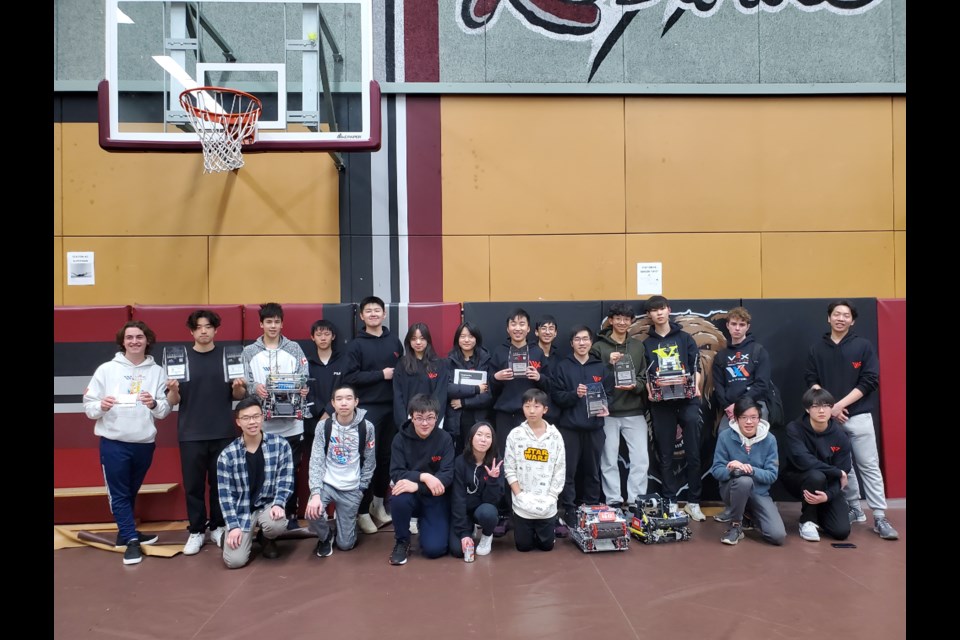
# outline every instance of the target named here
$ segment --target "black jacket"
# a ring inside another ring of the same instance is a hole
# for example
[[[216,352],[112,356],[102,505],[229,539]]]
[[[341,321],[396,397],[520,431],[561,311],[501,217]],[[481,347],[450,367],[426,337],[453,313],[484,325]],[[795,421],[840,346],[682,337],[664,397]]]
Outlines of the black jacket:
[[[458,540],[473,533],[473,521],[470,515],[483,503],[498,505],[504,491],[504,474],[501,466],[501,474],[496,478],[490,478],[483,465],[476,465],[474,460],[467,460],[462,453],[456,459],[454,466],[454,477],[451,489],[452,497],[452,530]]]
[[[875,391],[879,384],[879,361],[873,348],[869,341],[854,334],[850,331],[838,344],[833,342],[830,332],[825,333],[821,340],[815,343],[810,349],[804,376],[807,387],[817,384],[831,393],[838,401],[855,388],[859,389],[864,397],[846,408],[850,416],[871,412],[876,408]]]
[[[541,350],[536,344],[527,344],[529,358],[528,365],[537,369],[541,375],[539,381],[534,382],[527,378],[517,378],[505,381],[499,381],[494,378],[494,374],[498,371],[509,368],[509,356],[511,343],[509,340],[495,348],[488,364],[488,377],[495,399],[493,408],[497,411],[511,413],[522,410],[522,395],[531,388],[539,388],[549,394],[550,367]]]
[[[783,472],[801,473],[814,470],[823,472],[829,481],[825,491],[831,500],[842,495],[840,484],[842,472],[849,474],[852,466],[852,449],[849,438],[839,424],[832,418],[824,432],[818,433],[811,426],[809,417],[805,415],[789,423],[786,428],[786,460]]]
[[[432,495],[428,487],[420,482],[419,475],[425,472],[434,475],[448,489],[453,481],[454,459],[453,439],[445,431],[435,428],[426,439],[421,439],[416,432],[412,421],[406,420],[400,427],[391,447],[390,478],[393,483],[406,479],[419,484],[418,493],[422,495]]]
[[[655,332],[652,325],[648,336],[643,342],[647,361],[647,381],[652,383],[656,380],[658,371],[663,365],[662,359],[664,355],[673,353],[674,347],[686,374],[693,375],[700,371],[700,365],[699,348],[692,336],[684,331],[679,323],[670,321],[668,334],[662,337]],[[699,398],[691,398],[685,402],[699,402]],[[673,400],[667,402],[684,402],[684,400]]]
[[[586,398],[578,396],[577,389],[580,384],[588,385],[594,383],[601,383],[608,398],[612,394],[614,379],[610,369],[595,356],[589,354],[586,363],[582,364],[571,353],[551,365],[551,397],[553,405],[559,410],[558,415],[554,416],[556,426],[571,429],[590,430],[603,429],[604,418],[588,416]]]
[[[757,401],[764,401],[769,405],[769,391],[771,384],[771,364],[767,350],[754,340],[753,336],[748,333],[739,345],[729,345],[718,353],[712,363],[712,378],[718,405],[722,409],[734,403],[743,396],[747,396]]]
[[[444,408],[447,404],[447,389],[449,378],[449,373],[446,360],[439,358],[430,363],[430,368],[422,361],[417,362],[417,370],[413,373],[407,373],[402,363],[402,358],[395,369],[393,380],[393,411],[395,424],[402,424],[407,418],[408,414],[407,407],[411,399],[418,394],[426,394],[436,399],[438,403],[438,423],[444,415]]]
[[[486,413],[493,405],[492,387],[490,374],[487,370],[491,356],[485,348],[481,347],[476,349],[473,357],[468,361],[464,359],[461,352],[457,349],[452,350],[448,355],[448,366],[449,374],[447,391],[448,402],[445,410],[445,418],[444,429],[455,435],[459,434],[462,428],[462,421],[465,416],[470,422],[469,427],[478,420],[487,419]],[[454,384],[453,379],[455,369],[478,370],[487,371],[488,376],[487,380],[488,390],[480,394],[479,386],[475,385]],[[451,399],[461,399],[462,409],[454,409],[448,404]]]
[[[383,333],[379,337],[362,331],[347,345],[345,371],[343,377],[344,382],[355,386],[355,390],[362,406],[373,404],[393,404],[393,385],[391,380],[384,379],[382,369],[389,367],[396,367],[399,358],[403,352],[403,347],[399,340],[391,334],[387,327],[383,327]]]
[[[305,430],[312,433],[321,415],[325,412],[331,417],[334,413],[331,398],[333,390],[339,386],[343,376],[346,359],[338,349],[334,349],[327,363],[323,365],[315,349],[307,354],[309,375],[310,381],[307,402],[312,404],[312,417],[304,420]]]

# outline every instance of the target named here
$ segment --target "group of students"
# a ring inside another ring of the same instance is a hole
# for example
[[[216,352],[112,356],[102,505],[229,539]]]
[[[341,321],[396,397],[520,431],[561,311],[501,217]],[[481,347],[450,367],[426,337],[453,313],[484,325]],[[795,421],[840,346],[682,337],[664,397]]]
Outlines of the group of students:
[[[424,557],[487,555],[494,539],[512,527],[517,550],[552,550],[556,538],[567,536],[579,504],[630,505],[647,492],[649,409],[665,501],[675,510],[681,482],[671,471],[678,427],[686,443],[686,514],[702,522],[700,456],[702,373],[698,345],[671,317],[668,299],[655,295],[643,304],[651,326],[643,341],[628,335],[637,314],[628,302],[610,305],[607,326],[597,335],[585,325],[570,331],[570,353],[558,355],[556,320],[546,315],[532,328],[529,313],[516,308],[506,320],[506,340],[488,352],[478,327],[467,321],[457,326],[448,358],[437,357],[428,325],[413,323],[402,342],[383,324],[387,305],[373,295],[358,304],[362,329],[344,350],[338,347],[336,326],[323,319],[309,329],[316,349],[307,354],[283,333],[283,308],[274,302],[260,306],[261,337],[243,349],[243,378],[225,376],[224,351],[214,340],[221,319],[213,310],[195,310],[186,321],[195,343],[188,350],[190,380],[171,380],[148,353],[157,338],[142,320],[127,322],[116,335],[121,352],[97,369],[83,398],[88,417],[95,419],[101,458],[125,565],[141,562],[141,545],[157,541],[135,530],[134,501],[153,456],[155,424],[179,404],[178,433],[189,526],[185,555],[199,553],[207,531],[230,569],[246,565],[256,539],[265,558],[278,557],[277,537],[299,526],[296,482],[303,457],[308,456],[309,499],[302,512],[318,540],[315,554],[321,557],[355,546],[358,530],[369,535],[392,521],[395,541],[390,564],[406,564],[413,534]],[[729,345],[713,359],[714,395],[729,424],[720,428],[712,468],[726,508],[714,519],[731,524],[720,541],[735,545],[752,526],[770,543],[782,544],[787,534],[769,490],[776,478],[801,502],[800,535],[805,540],[819,540],[819,529],[838,540],[849,536],[851,523],[864,521],[854,460],[874,516],[874,530],[885,540],[899,537],[888,520],[871,413],[878,381],[878,361],[870,343],[850,332],[858,314],[851,302],[840,300],[828,306],[829,333],[810,349],[802,416],[786,425],[786,468],[780,474],[778,447],[767,420],[771,387],[769,356],[749,333],[751,317],[742,306],[728,311]],[[267,378],[272,373],[295,374],[310,382],[302,390],[305,418],[266,416]],[[682,397],[658,392],[666,371],[684,373],[692,384]],[[631,460],[623,494],[618,463],[621,437]],[[632,359],[632,375],[618,375]]]

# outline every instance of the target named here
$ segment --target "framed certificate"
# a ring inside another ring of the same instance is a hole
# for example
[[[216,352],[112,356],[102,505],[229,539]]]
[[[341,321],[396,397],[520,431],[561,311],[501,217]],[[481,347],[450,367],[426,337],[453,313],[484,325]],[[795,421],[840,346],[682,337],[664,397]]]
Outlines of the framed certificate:
[[[473,385],[478,386],[487,382],[486,370],[477,370],[455,369],[453,379],[454,384]]]

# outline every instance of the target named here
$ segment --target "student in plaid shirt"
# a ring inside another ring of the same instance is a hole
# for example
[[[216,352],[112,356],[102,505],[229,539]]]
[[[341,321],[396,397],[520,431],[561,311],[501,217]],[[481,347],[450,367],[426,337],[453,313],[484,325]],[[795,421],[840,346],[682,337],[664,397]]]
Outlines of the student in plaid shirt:
[[[236,422],[243,434],[224,449],[217,460],[217,474],[220,504],[228,532],[223,543],[223,559],[228,569],[241,568],[249,562],[255,528],[259,527],[256,536],[265,558],[274,559],[280,555],[274,540],[287,529],[285,505],[293,489],[293,460],[290,446],[284,437],[264,432],[262,428],[264,416],[258,399],[252,396],[239,401],[234,412]]]

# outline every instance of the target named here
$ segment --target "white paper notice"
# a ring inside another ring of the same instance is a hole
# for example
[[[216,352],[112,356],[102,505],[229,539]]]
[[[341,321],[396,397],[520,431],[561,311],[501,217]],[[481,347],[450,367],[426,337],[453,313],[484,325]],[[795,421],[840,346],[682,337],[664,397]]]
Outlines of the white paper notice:
[[[94,260],[94,252],[67,252],[67,285],[81,286],[85,286],[95,285]]]
[[[637,263],[637,295],[662,295],[662,263],[658,262],[651,262],[647,263]]]

